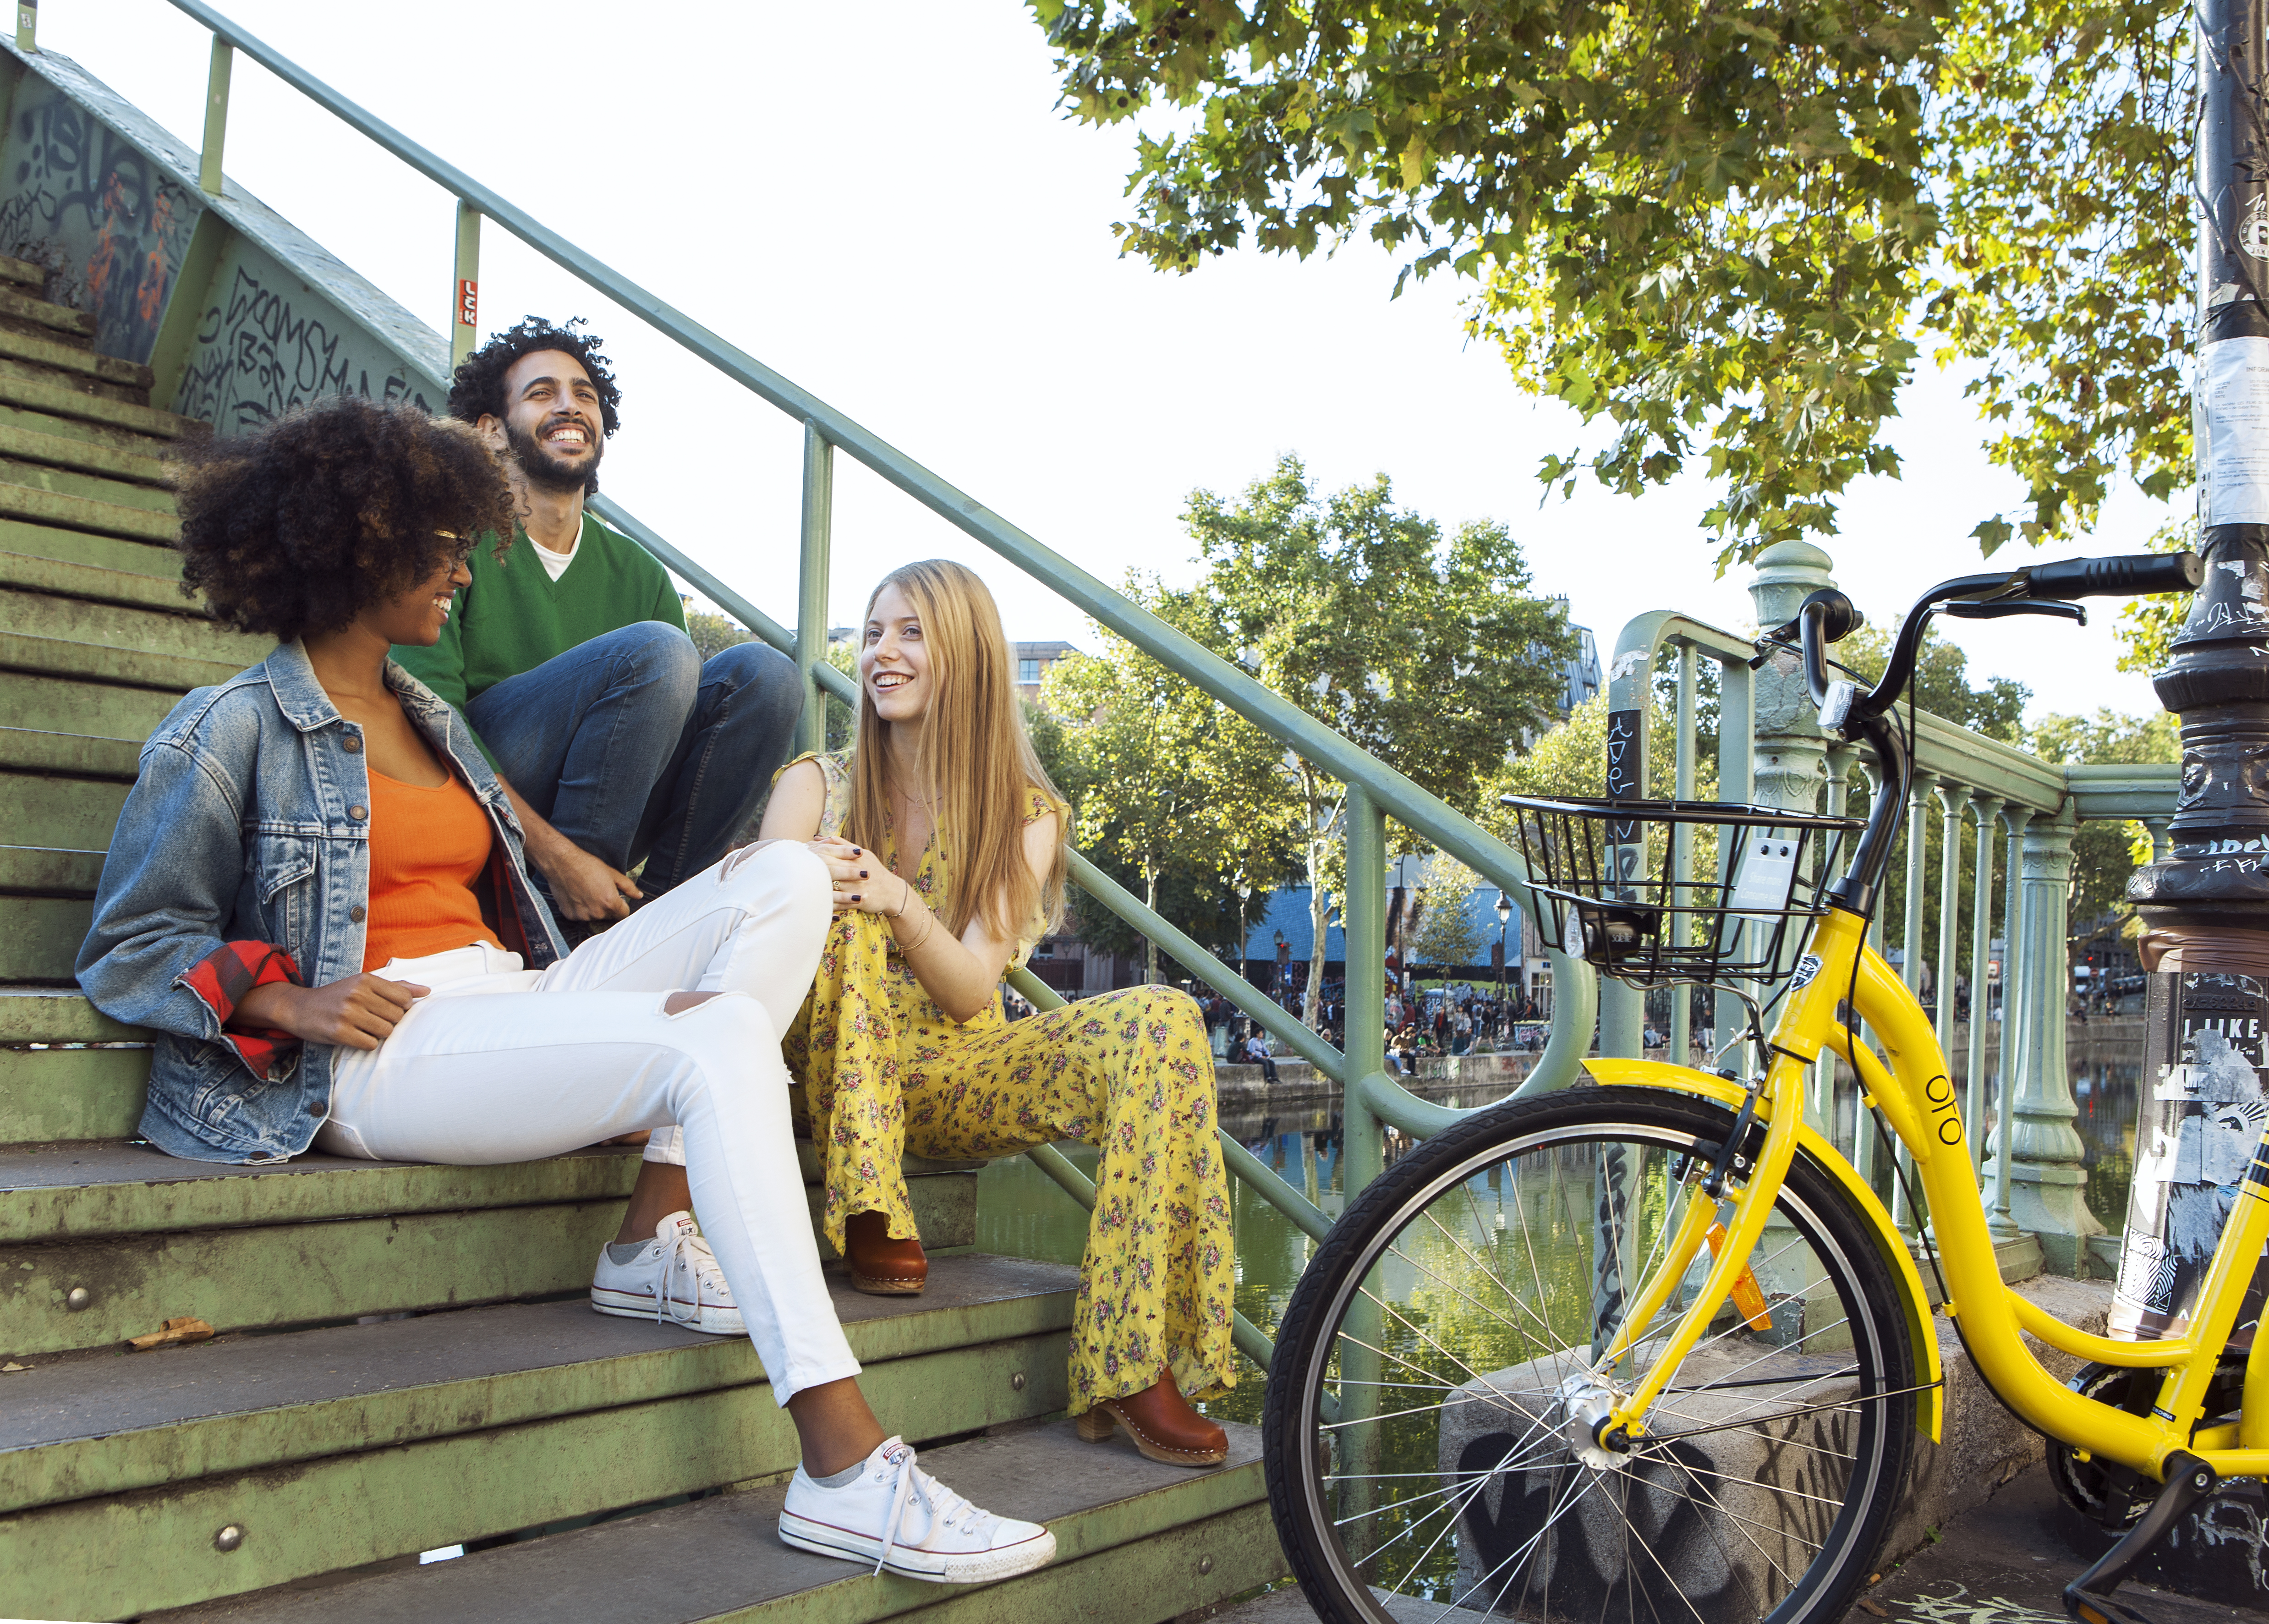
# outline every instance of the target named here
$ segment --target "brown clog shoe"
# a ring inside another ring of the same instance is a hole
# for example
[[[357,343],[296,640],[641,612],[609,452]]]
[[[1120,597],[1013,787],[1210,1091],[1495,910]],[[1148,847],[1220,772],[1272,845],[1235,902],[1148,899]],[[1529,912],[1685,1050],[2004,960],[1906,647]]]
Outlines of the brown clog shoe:
[[[1224,1429],[1191,1407],[1168,1368],[1152,1386],[1128,1397],[1100,1401],[1075,1420],[1079,1437],[1090,1442],[1105,1442],[1122,1428],[1143,1457],[1160,1463],[1191,1467],[1220,1465],[1226,1458],[1227,1443]]]
[[[868,1210],[851,1215],[846,1223],[846,1256],[854,1288],[870,1295],[920,1295],[925,1288],[929,1265],[919,1238],[890,1239],[885,1214]]]

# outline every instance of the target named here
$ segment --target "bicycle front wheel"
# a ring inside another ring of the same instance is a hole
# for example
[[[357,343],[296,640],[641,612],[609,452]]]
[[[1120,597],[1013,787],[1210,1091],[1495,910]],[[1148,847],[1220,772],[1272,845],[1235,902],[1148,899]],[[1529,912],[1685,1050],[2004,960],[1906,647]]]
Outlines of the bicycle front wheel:
[[[1682,1362],[1627,1453],[1601,1449],[1587,1422],[1645,1374],[1702,1282],[1711,1255],[1703,1251],[1630,1353],[1611,1365],[1602,1359],[1667,1249],[1734,1119],[1715,1104],[1660,1090],[1589,1088],[1498,1109],[1423,1143],[1380,1177],[1338,1223],[1302,1278],[1281,1327],[1263,1415],[1272,1506],[1283,1546],[1318,1613],[1336,1624],[1455,1623],[1474,1614],[1660,1624],[1786,1624],[1837,1618],[1881,1546],[1911,1458],[1918,1378],[1899,1292],[1863,1215],[1822,1167],[1800,1155],[1751,1261],[1757,1290],[1739,1292]]]

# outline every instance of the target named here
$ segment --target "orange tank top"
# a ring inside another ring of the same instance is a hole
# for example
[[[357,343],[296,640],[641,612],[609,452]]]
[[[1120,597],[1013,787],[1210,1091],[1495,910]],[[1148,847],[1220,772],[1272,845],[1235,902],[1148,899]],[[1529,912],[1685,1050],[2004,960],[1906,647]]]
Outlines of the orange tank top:
[[[466,786],[453,776],[440,786],[425,787],[402,783],[373,771],[368,775],[373,804],[369,845],[370,883],[363,968],[373,971],[395,958],[415,958],[482,942],[502,947],[482,917],[472,886],[489,861],[492,836],[490,819]]]

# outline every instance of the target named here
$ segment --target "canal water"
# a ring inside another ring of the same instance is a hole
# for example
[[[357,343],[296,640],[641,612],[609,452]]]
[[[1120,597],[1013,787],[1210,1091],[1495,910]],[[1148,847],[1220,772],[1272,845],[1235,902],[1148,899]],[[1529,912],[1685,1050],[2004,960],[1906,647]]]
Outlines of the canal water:
[[[2128,1045],[2075,1045],[2071,1057],[2073,1092],[2080,1112],[2074,1125],[2085,1144],[2088,1205],[2115,1235],[2125,1226],[2137,1120],[2140,1062]],[[1039,1170],[1020,1155],[990,1163],[980,1175],[977,1244],[980,1251],[1077,1263],[1083,1245],[1088,1214]],[[1335,1102],[1311,1096],[1280,1111],[1223,1115],[1222,1126],[1334,1219],[1344,1207],[1341,1123]],[[1236,1306],[1250,1321],[1272,1336],[1313,1247],[1304,1234],[1253,1192],[1231,1178],[1238,1269]],[[1203,1407],[1219,1418],[1258,1423],[1260,1401],[1260,1370],[1239,1355],[1239,1387]],[[1452,1089],[1428,1090],[1428,1097],[1460,1107],[1488,1103],[1489,1092]],[[1090,1147],[1068,1143],[1060,1148],[1090,1177],[1098,1154]],[[1389,1130],[1383,1153],[1390,1163],[1407,1147],[1401,1136]]]

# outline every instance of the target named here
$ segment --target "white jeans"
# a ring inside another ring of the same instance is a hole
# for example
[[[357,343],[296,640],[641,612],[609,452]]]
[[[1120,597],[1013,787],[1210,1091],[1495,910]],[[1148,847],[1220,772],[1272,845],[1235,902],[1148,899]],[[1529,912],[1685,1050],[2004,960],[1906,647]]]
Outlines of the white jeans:
[[[523,971],[519,956],[484,944],[386,965],[379,974],[432,987],[375,1051],[341,1051],[321,1150],[365,1159],[483,1165],[549,1157],[638,1129],[667,1130],[684,1150],[649,1146],[649,1159],[685,1163],[697,1216],[743,1313],[779,1403],[803,1389],[859,1373],[824,1287],[796,1156],[780,1037],[809,991],[831,912],[827,870],[808,847],[783,841],[695,875],[543,972]],[[674,1016],[662,1013],[668,993],[683,989],[723,994]]]

